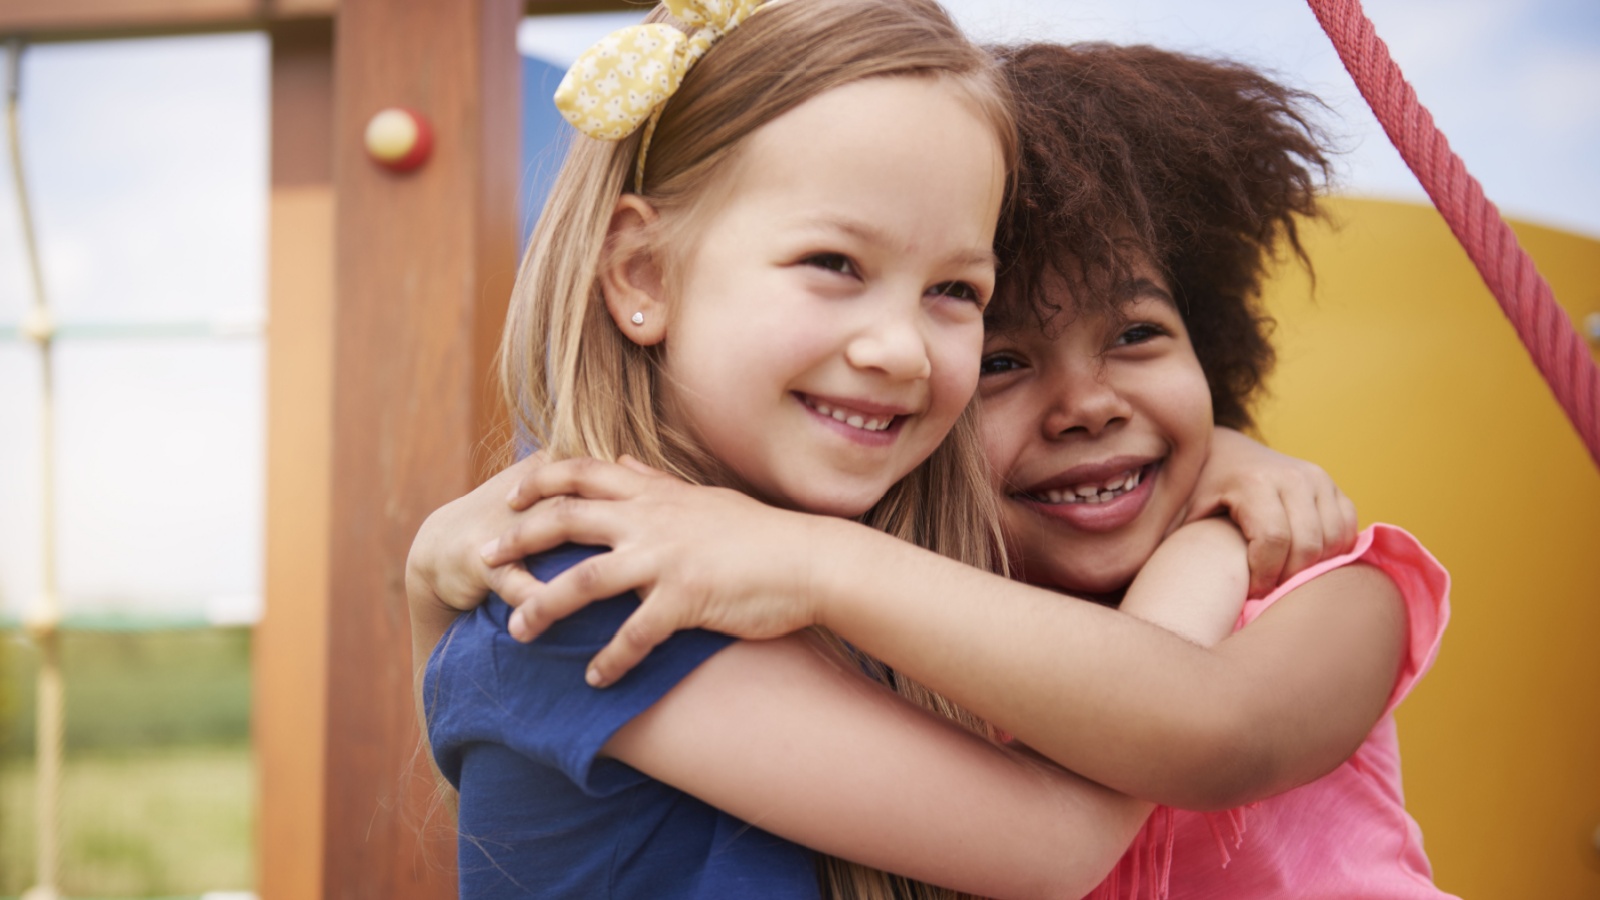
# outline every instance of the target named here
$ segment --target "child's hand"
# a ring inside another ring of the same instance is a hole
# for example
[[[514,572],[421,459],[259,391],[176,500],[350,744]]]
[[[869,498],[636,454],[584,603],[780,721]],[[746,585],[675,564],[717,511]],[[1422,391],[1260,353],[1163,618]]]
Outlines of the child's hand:
[[[485,559],[491,566],[571,542],[614,548],[575,566],[546,583],[531,581],[513,595],[500,594],[516,608],[509,627],[513,636],[527,642],[557,621],[591,602],[634,590],[644,601],[590,665],[590,683],[599,686],[614,682],[675,631],[700,627],[748,639],[772,638],[803,629],[816,622],[805,582],[830,519],[779,510],[732,490],[692,485],[628,459],[620,465],[586,458],[552,463],[528,473],[518,483],[510,504],[523,512]]]
[[[530,456],[508,467],[471,492],[437,509],[424,521],[409,551],[406,567],[407,596],[414,610],[420,605],[431,605],[459,612],[474,609],[492,592],[504,595],[537,583],[516,558],[494,567],[486,563],[482,554],[484,546],[505,531],[515,520],[516,514],[506,501],[514,485],[543,464],[537,456]]]
[[[1263,596],[1287,578],[1320,561],[1347,551],[1354,543],[1359,528],[1355,507],[1324,470],[1314,464],[1278,453],[1230,428],[1216,428],[1211,452],[1192,499],[1188,521],[1193,522],[1225,509],[1247,541],[1251,596]]]

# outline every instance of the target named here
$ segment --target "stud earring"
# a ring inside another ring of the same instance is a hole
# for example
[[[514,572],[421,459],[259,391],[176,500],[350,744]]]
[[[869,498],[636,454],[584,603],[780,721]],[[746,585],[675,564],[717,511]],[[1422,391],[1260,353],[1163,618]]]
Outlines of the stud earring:
[[[645,317],[642,311],[637,311],[631,316],[630,320],[635,326],[644,324]]]

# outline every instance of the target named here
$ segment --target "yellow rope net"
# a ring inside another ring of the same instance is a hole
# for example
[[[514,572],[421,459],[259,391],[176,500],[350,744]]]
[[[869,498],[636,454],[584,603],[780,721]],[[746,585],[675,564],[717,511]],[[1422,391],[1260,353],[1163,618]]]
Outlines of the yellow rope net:
[[[19,135],[20,74],[23,43],[15,38],[9,43],[6,103],[10,166],[20,215],[34,301],[30,317],[24,328],[25,336],[38,347],[41,377],[40,431],[41,469],[41,592],[27,619],[27,631],[39,649],[40,670],[37,681],[36,772],[36,868],[34,885],[24,894],[23,900],[55,900],[60,896],[59,883],[61,852],[61,795],[65,726],[65,698],[60,651],[60,607],[56,577],[55,518],[55,436],[52,353],[54,328],[46,293],[25,180]]]

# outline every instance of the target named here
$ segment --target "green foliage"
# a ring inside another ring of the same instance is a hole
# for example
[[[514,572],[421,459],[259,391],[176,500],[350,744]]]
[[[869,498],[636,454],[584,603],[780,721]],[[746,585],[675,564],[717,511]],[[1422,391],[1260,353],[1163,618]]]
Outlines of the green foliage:
[[[141,897],[192,895],[211,890],[249,890],[253,884],[254,768],[249,744],[250,632],[244,629],[200,629],[151,632],[63,632],[62,656],[67,698],[67,745],[61,813],[63,832],[63,889],[68,896]],[[20,895],[33,881],[35,825],[34,707],[38,652],[19,631],[0,632],[0,897]]]
[[[198,629],[150,632],[62,632],[62,656],[67,695],[67,743],[69,751],[249,741],[250,633],[245,629]],[[0,759],[33,754],[35,682],[39,654],[17,631],[4,636],[5,653],[0,658],[5,688],[0,693]]]

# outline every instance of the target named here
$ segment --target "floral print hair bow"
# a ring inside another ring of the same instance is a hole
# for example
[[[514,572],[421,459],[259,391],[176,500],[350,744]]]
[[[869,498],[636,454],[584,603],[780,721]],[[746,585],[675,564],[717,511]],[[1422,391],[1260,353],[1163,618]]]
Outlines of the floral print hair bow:
[[[662,0],[672,16],[692,29],[689,33],[664,23],[633,25],[610,34],[583,53],[567,72],[554,94],[555,105],[567,121],[588,137],[608,141],[623,140],[643,125],[647,128],[639,150],[635,184],[642,192],[645,154],[664,103],[675,93],[689,69],[718,40],[755,12],[764,0]]]

